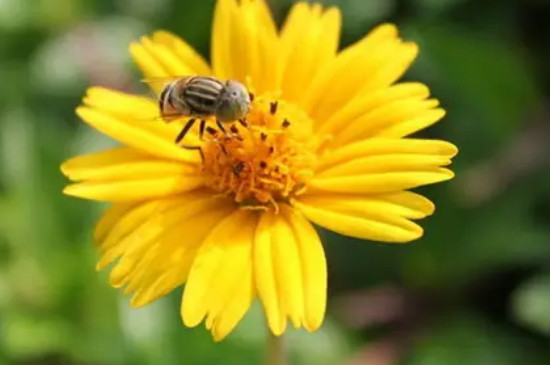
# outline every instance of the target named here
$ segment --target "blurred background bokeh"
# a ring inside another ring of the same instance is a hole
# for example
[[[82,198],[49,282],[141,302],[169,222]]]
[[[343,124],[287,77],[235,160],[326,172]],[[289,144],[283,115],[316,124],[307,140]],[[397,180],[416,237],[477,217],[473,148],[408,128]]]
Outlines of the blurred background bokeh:
[[[421,135],[453,141],[462,150],[453,165],[458,177],[450,182],[420,190],[437,203],[436,214],[422,222],[426,236],[408,245],[383,245],[355,240],[322,231],[329,261],[330,305],[325,325],[315,335],[294,330],[287,337],[293,365],[393,365],[478,365],[550,365],[550,67],[550,2],[542,0],[324,0],[326,5],[337,5],[343,10],[343,46],[355,41],[378,22],[396,22],[406,37],[421,44],[421,55],[405,78],[427,83],[449,113],[443,121]],[[184,329],[179,318],[180,291],[141,310],[129,309],[128,298],[108,287],[106,274],[94,272],[95,255],[90,232],[104,205],[61,196],[64,180],[57,165],[73,154],[100,150],[114,143],[78,121],[73,112],[88,84],[101,85],[129,91],[144,90],[127,51],[128,42],[159,27],[178,33],[207,57],[214,0],[0,0],[0,364],[50,365],[59,364],[187,364],[192,365],[261,363],[265,333],[261,310],[257,304],[236,331],[220,344],[214,344],[205,328]],[[291,5],[291,0],[268,1],[279,24]]]

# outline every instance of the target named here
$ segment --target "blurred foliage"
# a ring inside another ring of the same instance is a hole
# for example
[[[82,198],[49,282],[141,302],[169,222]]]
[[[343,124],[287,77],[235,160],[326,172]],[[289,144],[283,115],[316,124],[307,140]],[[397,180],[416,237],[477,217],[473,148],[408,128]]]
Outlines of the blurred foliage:
[[[351,44],[377,23],[389,21],[397,23],[407,38],[420,43],[422,54],[406,77],[427,83],[449,113],[445,120],[421,135],[451,140],[462,149],[454,165],[458,178],[449,183],[421,190],[438,204],[436,214],[423,222],[426,237],[407,246],[366,243],[323,232],[329,260],[330,299],[328,317],[323,329],[314,334],[290,332],[287,340],[294,364],[438,365],[443,364],[550,364],[550,196],[549,141],[550,43],[550,3],[536,0],[368,0],[324,0],[323,4],[340,6],[344,14],[343,45]],[[61,161],[76,153],[96,151],[114,143],[79,123],[73,112],[88,84],[96,84],[127,90],[138,90],[137,74],[127,54],[127,43],[156,28],[172,29],[208,57],[210,29],[214,1],[145,0],[0,0],[0,233],[0,364],[229,364],[258,363],[262,360],[265,328],[258,304],[228,340],[215,345],[204,328],[186,329],[179,323],[179,291],[142,310],[129,309],[126,297],[107,287],[106,274],[93,271],[96,255],[89,233],[103,207],[61,196],[64,180],[57,169]],[[270,5],[279,24],[291,5],[291,0],[270,0]],[[387,356],[376,356],[379,343]]]

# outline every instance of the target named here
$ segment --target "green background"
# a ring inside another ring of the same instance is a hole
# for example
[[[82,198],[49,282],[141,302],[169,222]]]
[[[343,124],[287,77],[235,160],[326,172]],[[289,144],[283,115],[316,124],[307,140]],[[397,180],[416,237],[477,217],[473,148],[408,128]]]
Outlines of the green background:
[[[408,245],[384,245],[345,238],[323,231],[329,265],[329,308],[325,325],[315,335],[291,330],[286,339],[294,364],[527,365],[550,364],[550,133],[548,99],[550,70],[550,2],[541,0],[326,0],[325,4],[338,5],[344,13],[343,46],[355,41],[376,24],[386,21],[396,22],[407,39],[420,43],[421,55],[405,78],[427,83],[449,113],[445,119],[421,135],[450,140],[461,148],[453,166],[458,177],[450,182],[420,189],[437,204],[436,214],[422,222],[426,236]],[[203,327],[185,329],[179,319],[180,290],[142,310],[129,309],[128,298],[107,286],[106,273],[95,273],[96,254],[89,234],[103,206],[61,195],[65,181],[57,167],[63,160],[75,154],[100,150],[114,143],[79,122],[73,112],[88,84],[138,91],[139,77],[126,52],[129,41],[161,27],[181,35],[207,56],[214,1],[139,0],[0,0],[0,364],[250,364],[262,362],[265,327],[260,307],[256,305],[234,333],[217,345]],[[280,24],[292,1],[270,0],[275,18]]]

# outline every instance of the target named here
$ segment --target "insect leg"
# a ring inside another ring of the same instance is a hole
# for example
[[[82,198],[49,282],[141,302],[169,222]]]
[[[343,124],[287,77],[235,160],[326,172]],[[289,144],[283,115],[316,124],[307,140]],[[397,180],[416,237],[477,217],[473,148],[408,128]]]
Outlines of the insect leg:
[[[180,132],[177,136],[175,140],[175,143],[178,144],[185,136],[191,128],[195,122],[195,119],[190,119],[184,126]]]
[[[238,122],[243,126],[246,128],[248,128],[248,124],[244,118],[242,119],[238,119]]]
[[[199,138],[202,142],[204,133],[205,130],[206,122],[205,120],[201,120],[200,122],[199,129]]]
[[[225,128],[220,120],[216,120],[216,123],[219,129],[225,134],[227,134],[227,132]]]
[[[199,146],[193,146],[185,145],[181,145],[182,148],[190,150],[198,150],[202,161],[204,165],[204,163],[205,159],[204,154],[201,147]]]

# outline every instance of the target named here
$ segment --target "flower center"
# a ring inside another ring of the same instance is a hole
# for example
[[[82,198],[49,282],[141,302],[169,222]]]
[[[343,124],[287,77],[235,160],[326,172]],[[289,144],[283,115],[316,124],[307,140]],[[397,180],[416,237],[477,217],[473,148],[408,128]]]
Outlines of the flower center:
[[[316,159],[315,150],[317,142],[312,132],[312,121],[302,110],[294,105],[263,94],[252,101],[250,110],[245,119],[226,126],[225,132],[209,128],[203,148],[204,161],[203,172],[208,186],[219,192],[233,197],[236,202],[251,208],[266,209],[271,206],[277,209],[277,202],[285,201],[304,192],[307,180],[311,177]]]

